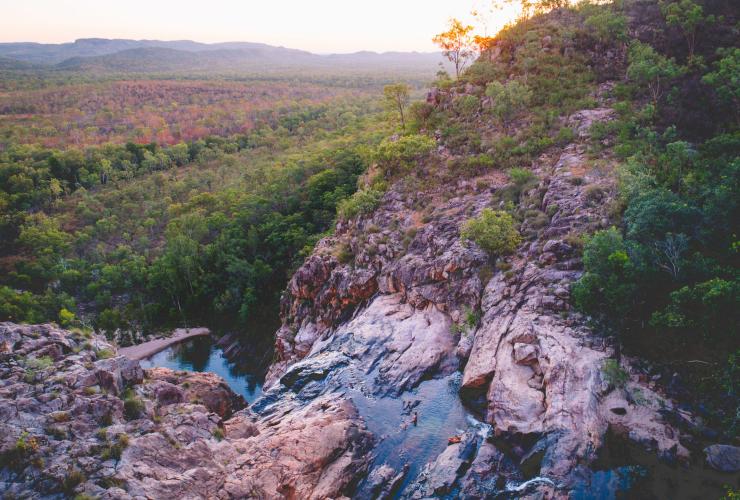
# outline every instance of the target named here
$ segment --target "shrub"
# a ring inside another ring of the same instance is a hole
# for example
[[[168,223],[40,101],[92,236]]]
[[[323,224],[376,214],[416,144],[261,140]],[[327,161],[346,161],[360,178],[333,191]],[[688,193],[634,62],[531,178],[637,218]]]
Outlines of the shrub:
[[[559,129],[558,134],[556,138],[556,142],[560,145],[565,145],[570,143],[574,141],[576,135],[573,129],[569,127],[563,127]]]
[[[461,237],[466,240],[470,240],[474,242],[491,256],[509,254],[515,251],[521,241],[521,237],[510,214],[504,211],[495,211],[486,207],[478,217],[467,221],[462,228]]]
[[[80,470],[76,469],[70,469],[62,483],[63,490],[68,494],[71,494],[78,485],[86,481],[86,477]]]
[[[379,205],[384,192],[372,188],[359,190],[350,197],[339,203],[337,210],[340,218],[347,220],[359,215],[365,215],[373,212]]]
[[[347,264],[351,262],[354,258],[354,254],[349,244],[342,242],[336,251],[336,256],[338,261],[342,264]]]
[[[28,369],[35,370],[45,370],[53,365],[53,361],[51,357],[47,356],[43,356],[39,358],[28,358],[25,364]]]
[[[511,120],[522,110],[527,106],[532,97],[532,92],[527,85],[516,80],[513,80],[505,84],[495,81],[488,84],[485,93],[491,100],[490,110],[493,116],[497,118],[505,130],[508,130]]]
[[[124,417],[128,420],[134,420],[140,417],[144,410],[145,406],[142,400],[137,397],[133,391],[129,389],[124,395]]]
[[[432,138],[422,135],[408,135],[400,138],[394,141],[386,139],[376,148],[375,155],[375,159],[385,170],[387,174],[391,175],[399,173],[412,167],[414,163],[430,153],[436,147],[436,143]]]
[[[61,326],[66,327],[74,323],[76,319],[75,314],[67,309],[63,307],[59,312],[58,316]]]
[[[480,100],[478,97],[471,95],[465,95],[457,98],[454,102],[454,106],[458,113],[464,116],[471,116],[479,110],[480,106]]]
[[[225,436],[223,430],[220,428],[216,428],[213,432],[213,436],[216,440],[220,441],[224,439]]]
[[[8,467],[16,471],[22,471],[31,461],[31,457],[39,451],[39,443],[35,437],[29,437],[28,432],[23,432],[18,438],[14,446],[8,450],[0,454],[0,468]]]
[[[602,366],[601,371],[605,381],[616,388],[623,388],[626,384],[629,378],[627,372],[623,370],[618,362],[614,359],[606,359]]]
[[[627,20],[625,16],[608,9],[605,9],[593,15],[587,17],[584,22],[585,25],[599,42],[605,44],[625,41],[627,37]]]
[[[109,349],[102,349],[95,352],[98,359],[107,359],[111,358],[115,355],[113,351]]]
[[[517,167],[511,168],[508,172],[509,176],[513,183],[519,187],[521,187],[527,183],[535,178],[535,175],[529,170]]]

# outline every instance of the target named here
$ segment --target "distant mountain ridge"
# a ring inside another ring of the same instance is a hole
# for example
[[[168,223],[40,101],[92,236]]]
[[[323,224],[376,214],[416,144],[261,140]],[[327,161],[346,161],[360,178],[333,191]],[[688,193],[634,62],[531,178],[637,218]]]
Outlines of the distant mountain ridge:
[[[94,71],[135,71],[139,72],[212,70],[250,70],[266,68],[311,68],[318,69],[332,67],[377,69],[434,70],[443,59],[440,53],[401,52],[381,53],[366,51],[344,54],[319,55],[307,51],[251,42],[229,42],[208,44],[187,40],[171,41],[87,38],[59,44],[46,44],[25,42],[15,43],[0,43],[0,69],[22,69],[33,67],[52,69]]]

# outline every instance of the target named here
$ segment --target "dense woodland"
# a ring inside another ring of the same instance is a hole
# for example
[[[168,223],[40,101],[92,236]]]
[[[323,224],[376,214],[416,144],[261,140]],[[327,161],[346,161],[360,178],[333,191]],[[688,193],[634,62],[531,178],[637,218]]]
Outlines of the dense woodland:
[[[441,72],[433,85],[437,91],[455,93],[454,105],[444,109],[419,100],[408,105],[403,87],[387,94],[390,112],[382,112],[380,87],[324,86],[312,83],[133,80],[43,86],[38,90],[11,90],[0,96],[0,137],[0,253],[1,260],[0,319],[86,325],[105,331],[135,332],[197,322],[243,326],[265,314],[275,315],[275,304],[289,274],[338,216],[347,218],[374,210],[390,182],[404,178],[410,188],[496,170],[508,173],[511,184],[493,195],[501,211],[466,227],[466,235],[496,253],[513,250],[548,214],[528,208],[527,192],[538,182],[528,169],[536,158],[570,141],[575,133],[561,119],[576,110],[597,106],[593,93],[599,83],[610,82],[609,98],[618,118],[591,130],[591,169],[617,168],[604,174],[619,177],[619,197],[610,209],[612,225],[571,241],[583,249],[585,273],[573,290],[575,307],[589,316],[596,329],[617,338],[627,352],[643,356],[689,379],[706,412],[734,433],[738,424],[737,390],[740,373],[737,329],[740,307],[738,183],[740,179],[740,56],[737,7],[732,0],[629,1],[561,8],[561,2],[535,2],[531,17],[489,38],[467,41],[481,56],[457,77]],[[414,171],[417,161],[436,147],[435,137],[453,153],[448,162],[436,165],[435,175]],[[374,178],[357,191],[358,179],[373,162],[379,164]],[[603,193],[589,193],[597,204]]]
[[[108,332],[123,331],[121,342],[132,342],[139,332],[198,322],[227,326],[276,317],[276,301],[289,273],[333,221],[336,204],[356,190],[357,178],[367,167],[369,148],[387,127],[378,117],[377,88],[352,89],[311,84],[144,81],[121,81],[84,86],[66,85],[43,91],[15,92],[4,102],[12,120],[6,121],[0,155],[2,276],[0,315],[5,319],[34,322],[54,320],[66,325],[82,324]],[[48,127],[23,125],[44,122]]]

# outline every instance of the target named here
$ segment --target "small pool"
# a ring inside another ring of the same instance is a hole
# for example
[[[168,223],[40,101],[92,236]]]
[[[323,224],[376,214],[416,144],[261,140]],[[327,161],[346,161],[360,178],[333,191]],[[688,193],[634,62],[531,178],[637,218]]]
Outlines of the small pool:
[[[141,362],[143,368],[163,367],[175,370],[182,370],[198,372],[212,372],[223,378],[235,393],[242,395],[249,404],[261,395],[262,389],[262,378],[256,371],[250,371],[249,362],[235,364],[226,359],[221,348],[216,345],[211,337],[196,337],[179,344],[170,347]]]

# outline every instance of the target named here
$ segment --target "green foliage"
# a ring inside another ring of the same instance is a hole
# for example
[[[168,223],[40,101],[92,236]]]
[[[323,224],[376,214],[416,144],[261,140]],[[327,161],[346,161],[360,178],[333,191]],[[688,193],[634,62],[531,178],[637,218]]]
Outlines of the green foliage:
[[[584,24],[593,34],[600,43],[605,44],[616,42],[623,42],[627,40],[627,20],[625,15],[610,9],[601,9],[601,10],[585,18]]]
[[[62,483],[62,487],[64,491],[69,495],[73,493],[76,487],[80,484],[86,481],[87,479],[83,472],[75,468],[71,468],[67,471]]]
[[[661,3],[661,10],[668,25],[678,27],[684,36],[688,45],[688,57],[690,61],[693,58],[696,44],[696,37],[698,28],[703,25],[714,23],[714,16],[705,16],[703,6],[690,0],[677,0],[675,1],[665,1]]]
[[[97,329],[107,332],[162,328],[184,322],[258,322],[257,313],[276,311],[281,285],[317,239],[333,223],[339,202],[351,196],[372,155],[368,145],[379,141],[375,110],[352,104],[284,122],[293,132],[262,128],[242,137],[214,137],[169,147],[131,144],[58,152],[19,146],[0,152],[0,179],[23,166],[32,182],[22,183],[28,191],[11,195],[10,203],[0,208],[0,247],[14,257],[7,272],[0,274],[0,319],[39,323],[47,321],[78,321],[62,311],[77,312],[76,302],[86,303],[85,318]],[[37,195],[49,176],[63,181],[51,211],[46,193]],[[162,154],[174,159],[165,170],[144,169],[141,163]],[[84,172],[96,172],[85,189],[78,186]],[[306,144],[298,129],[311,130],[312,141]],[[355,117],[340,121],[346,109],[354,110]],[[97,166],[107,171],[105,184],[98,177]],[[365,124],[361,133],[354,128],[359,123]],[[172,168],[182,162],[181,172]]]
[[[723,337],[732,337],[740,319],[740,283],[717,278],[697,284],[691,287],[685,286],[671,293],[669,305],[664,309],[653,314],[651,321],[653,326],[662,327],[668,331],[675,330],[682,330],[688,333],[701,333],[705,340],[719,339]]]
[[[409,135],[400,137],[396,140],[383,140],[376,149],[374,158],[385,171],[388,176],[399,174],[411,169],[419,161],[429,154],[436,146],[435,141],[430,137],[423,135]]]
[[[622,369],[618,361],[614,359],[606,359],[601,368],[602,375],[607,383],[617,388],[623,388],[629,379],[627,372]]]
[[[478,217],[468,220],[463,226],[461,232],[461,238],[475,242],[478,246],[492,256],[497,256],[510,254],[516,250],[521,241],[521,237],[510,214],[504,211],[495,211],[486,207]]]
[[[404,111],[409,101],[409,86],[403,83],[386,85],[383,90],[386,108],[395,112],[398,112],[402,129],[406,129],[406,123]]]
[[[531,170],[530,170],[517,167],[509,169],[508,174],[510,178],[515,185],[520,188],[529,182],[537,178]]]
[[[0,454],[0,468],[7,467],[14,471],[19,472],[26,468],[32,461],[33,456],[38,452],[40,446],[36,437],[30,436],[25,430],[18,438],[14,445]]]
[[[62,307],[59,312],[59,321],[61,326],[68,327],[74,323],[76,319],[75,314],[67,309]]]
[[[100,458],[104,461],[112,459],[116,461],[120,460],[123,452],[129,445],[129,437],[125,434],[119,434],[117,437],[115,442],[106,444],[102,449],[100,453]]]
[[[129,389],[124,393],[124,404],[123,408],[124,418],[127,420],[134,420],[140,418],[145,409],[145,404],[141,399],[137,397],[134,391]]]
[[[480,108],[480,99],[473,95],[464,95],[458,97],[454,102],[454,106],[458,113],[465,116],[470,116],[478,112]]]
[[[630,313],[635,291],[633,280],[634,266],[627,252],[627,248],[619,231],[614,227],[598,232],[585,241],[583,261],[586,272],[573,287],[572,294],[577,307],[605,326],[618,323]]]
[[[656,51],[652,46],[635,40],[631,45],[629,51],[629,65],[627,71],[628,78],[637,84],[648,88],[654,106],[656,106],[665,89],[666,82],[669,82],[682,74],[683,69],[675,63],[673,59],[667,58]]]
[[[721,48],[717,50],[718,60],[714,63],[712,71],[703,76],[702,81],[714,87],[718,95],[722,99],[728,104],[734,106],[736,117],[740,114],[738,110],[740,107],[740,48],[734,47],[729,48]]]
[[[372,213],[379,205],[384,192],[373,188],[367,188],[355,192],[351,197],[344,200],[337,206],[337,212],[340,218],[347,220],[355,217],[359,215],[366,215]]]
[[[491,100],[490,110],[494,117],[499,120],[504,129],[508,130],[511,120],[528,105],[532,97],[532,91],[527,85],[516,80],[513,80],[503,84],[497,81],[492,82],[487,85],[485,93]]]

